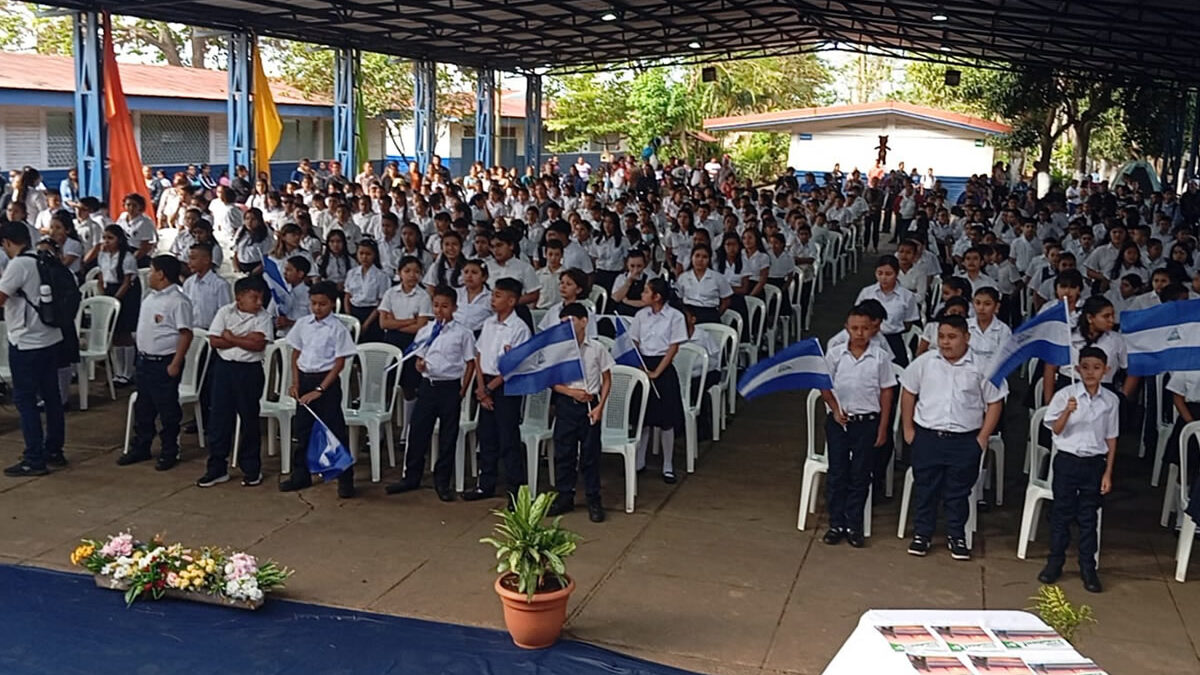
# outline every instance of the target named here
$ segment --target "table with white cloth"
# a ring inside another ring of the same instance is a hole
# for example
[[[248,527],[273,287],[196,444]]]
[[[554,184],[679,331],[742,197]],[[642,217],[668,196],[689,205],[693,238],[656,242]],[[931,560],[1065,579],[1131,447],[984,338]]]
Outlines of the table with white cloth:
[[[946,675],[991,675],[1000,673],[1027,675],[1105,675],[1104,671],[1078,652],[1035,615],[1023,611],[1007,610],[869,610],[862,615],[856,628],[824,671],[824,675],[881,675],[927,673]]]

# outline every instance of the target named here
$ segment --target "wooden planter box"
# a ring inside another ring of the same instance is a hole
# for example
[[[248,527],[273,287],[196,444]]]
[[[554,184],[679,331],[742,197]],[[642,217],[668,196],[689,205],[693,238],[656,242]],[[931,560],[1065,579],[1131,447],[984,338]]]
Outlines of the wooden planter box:
[[[222,596],[190,591],[184,591],[176,589],[166,589],[163,597],[248,610],[256,610],[264,604],[265,599],[256,601],[244,600],[236,600]],[[94,580],[97,587],[110,590],[127,591],[131,585],[126,581],[117,581],[108,576],[94,573]]]

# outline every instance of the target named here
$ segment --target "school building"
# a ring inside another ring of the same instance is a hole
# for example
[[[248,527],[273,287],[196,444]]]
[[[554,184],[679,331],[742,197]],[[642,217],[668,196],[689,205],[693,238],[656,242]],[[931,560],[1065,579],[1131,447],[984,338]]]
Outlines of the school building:
[[[811,172],[819,178],[838,162],[846,174],[857,168],[865,175],[874,164],[881,136],[887,136],[887,169],[903,164],[907,171],[917,168],[923,176],[931,166],[954,200],[970,175],[987,172],[995,161],[994,148],[988,142],[988,137],[1012,131],[1008,125],[959,113],[890,100],[871,103],[796,109],[756,114],[706,119],[704,126],[709,131],[742,132],[781,132],[790,134],[788,164],[800,173]]]

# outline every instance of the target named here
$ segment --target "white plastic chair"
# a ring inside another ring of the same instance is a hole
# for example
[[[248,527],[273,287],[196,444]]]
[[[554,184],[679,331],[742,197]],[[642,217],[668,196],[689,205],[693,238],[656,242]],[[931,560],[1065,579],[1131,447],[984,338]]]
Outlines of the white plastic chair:
[[[9,347],[9,343],[7,339],[7,327],[5,322],[0,321],[0,381],[2,381],[11,387],[13,383],[12,375],[8,357]]]
[[[355,317],[349,314],[335,313],[334,317],[341,321],[350,332],[353,340],[357,345],[361,331],[361,322]]]
[[[284,337],[267,344],[262,365],[264,370],[264,384],[259,403],[259,417],[267,419],[267,456],[275,456],[278,447],[281,459],[281,474],[291,473],[292,446],[291,431],[297,403],[289,394],[292,382],[291,362],[293,350]],[[234,445],[231,451],[231,464],[236,465],[241,430],[239,417],[235,423]],[[307,447],[308,439],[298,439],[302,446]]]
[[[612,370],[612,385],[602,418],[601,440],[602,452],[622,455],[624,462],[626,490],[625,509],[628,514],[634,512],[637,489],[637,448],[640,442],[645,413],[650,391],[649,380],[642,370],[616,364]],[[635,392],[640,392],[638,408],[634,411],[633,400]]]
[[[712,437],[714,442],[719,441],[721,431],[726,428],[726,405],[727,393],[736,383],[736,353],[738,336],[736,330],[728,326],[715,324],[698,324],[695,329],[707,331],[720,347],[721,360],[718,366],[721,374],[717,382],[708,386],[708,394],[710,398]]]
[[[808,514],[816,511],[818,497],[817,482],[820,476],[828,473],[828,443],[823,444],[823,448],[818,452],[816,445],[817,403],[821,401],[821,392],[815,389],[810,391],[806,400],[806,458],[803,472],[797,528],[802,531],[805,529]],[[872,506],[871,492],[869,490],[864,509],[863,535],[867,537],[871,536]]]
[[[783,292],[778,288],[769,284],[764,287],[764,293],[766,309],[766,317],[763,334],[769,356],[774,356],[781,331],[780,318],[783,299]]]
[[[402,350],[390,344],[371,342],[357,346],[357,359],[360,366],[360,387],[357,407],[346,405],[343,410],[349,433],[350,452],[357,457],[360,426],[367,430],[370,446],[371,480],[378,483],[381,479],[381,453],[385,436],[390,466],[395,467],[395,427],[391,422],[396,397],[399,391],[399,370],[396,366],[402,357]]]
[[[1165,389],[1167,374],[1163,373],[1156,376],[1152,379],[1153,385],[1157,393],[1155,409],[1157,430],[1157,439],[1151,481],[1152,488],[1158,486],[1162,473],[1162,467],[1165,457],[1167,441],[1174,427],[1176,413],[1173,400],[1174,394]]]
[[[548,309],[538,309],[534,308],[530,310],[535,331],[548,311]]]
[[[598,314],[603,314],[607,310],[608,302],[608,292],[602,287],[597,285],[593,285],[589,293],[589,300],[594,304],[594,311]]]
[[[105,373],[111,399],[116,400],[115,389],[112,378],[113,370],[110,353],[115,327],[115,322],[120,310],[120,301],[108,296],[99,295],[83,299],[75,316],[75,327],[79,340],[79,354],[80,360],[77,366],[79,405],[81,410],[88,410],[88,403],[90,374],[94,371],[94,363],[102,361],[105,365]],[[81,328],[84,315],[90,316],[90,324],[86,331]]]
[[[752,296],[746,296],[745,300],[748,312],[749,324],[747,335],[748,342],[739,343],[739,357],[745,355],[748,367],[757,364],[762,345],[767,314],[766,305],[762,300]]]
[[[179,400],[181,407],[189,404],[193,405],[194,415],[198,433],[198,443],[201,448],[205,447],[202,410],[199,394],[207,364],[209,350],[206,330],[193,329],[193,339],[184,360],[184,366],[179,386]],[[135,404],[139,393],[135,390],[130,395],[128,400],[124,442],[122,454],[128,453],[132,436],[132,430]]]
[[[602,345],[607,349],[611,351],[615,343],[615,340],[606,336],[598,335],[592,338]]]
[[[81,297],[85,299],[101,294],[97,282],[101,278],[102,272],[99,266],[91,268],[86,274],[80,287]]]
[[[478,415],[479,407],[472,392],[463,397],[460,409],[459,430],[456,441],[455,454],[455,488],[457,492],[463,492],[465,485],[465,466],[467,453],[469,448],[473,468],[472,473],[477,475],[477,459],[474,447],[468,444],[468,436],[474,442],[478,427]],[[437,463],[439,448],[439,442],[432,442],[430,451],[431,457],[430,462],[431,466]],[[434,425],[433,439],[437,437],[440,427],[440,421]],[[406,443],[406,453],[409,447]]]
[[[537,393],[525,396],[523,403],[523,417],[519,427],[521,439],[526,451],[527,479],[531,494],[536,495],[538,482],[538,472],[540,451],[543,444],[553,439],[553,421],[550,411],[552,389],[545,389]],[[554,485],[554,453],[552,445],[547,455],[547,462],[551,485]]]
[[[728,414],[734,414],[736,410],[737,393],[736,388],[738,364],[739,360],[738,355],[742,325],[741,316],[732,310],[726,310],[721,317],[722,323],[734,331],[735,341],[735,349],[732,360],[726,365],[727,378],[726,401]]]
[[[1186,579],[1186,575],[1196,531],[1196,524],[1192,517],[1186,513],[1189,503],[1189,492],[1187,466],[1187,447],[1190,440],[1195,437],[1200,441],[1200,422],[1191,422],[1184,427],[1180,435],[1179,445],[1180,459],[1177,484],[1180,519],[1180,531],[1178,537],[1176,553],[1176,569],[1175,578],[1177,582],[1183,583]]]
[[[708,370],[708,355],[704,349],[693,343],[682,343],[673,362],[679,381],[682,398],[686,445],[687,473],[693,473],[698,452],[698,423]],[[692,390],[692,374],[696,363],[701,364],[700,386],[693,396]]]

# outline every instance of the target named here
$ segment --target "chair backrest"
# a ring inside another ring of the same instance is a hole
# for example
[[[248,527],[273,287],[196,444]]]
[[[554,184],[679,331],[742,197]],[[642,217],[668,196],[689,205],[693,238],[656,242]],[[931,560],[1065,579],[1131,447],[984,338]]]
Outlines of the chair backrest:
[[[734,329],[739,337],[741,336],[743,327],[743,320],[740,314],[733,310],[728,309],[720,316],[721,323]]]
[[[526,395],[524,399],[522,424],[537,429],[549,429],[550,417],[551,389],[544,389],[534,394]]]
[[[361,322],[355,317],[348,314],[336,313],[333,315],[344,324],[350,332],[353,340],[357,345],[361,331]]]
[[[284,338],[268,343],[264,351],[263,367],[264,373],[264,383],[263,390],[260,396],[260,405],[280,400],[290,390],[291,368],[291,349]]]
[[[601,335],[597,335],[593,339],[604,346],[611,351],[615,343],[615,340],[606,336]]]
[[[1037,448],[1044,448],[1040,443],[1040,434],[1048,407],[1043,406],[1036,409],[1031,416],[1029,426],[1028,447],[1027,451],[1030,461],[1029,484],[1045,489],[1050,490],[1053,476],[1053,464],[1052,460],[1053,448],[1050,453],[1051,461],[1046,478],[1041,478],[1041,470]]]
[[[816,441],[816,434],[818,403],[821,401],[821,390],[811,389],[806,399],[806,457],[810,459],[821,457],[826,454],[823,447],[822,452],[818,452]]]
[[[80,349],[89,351],[106,352],[111,345],[115,329],[115,322],[120,310],[120,301],[113,297],[99,295],[83,299],[76,314],[75,321],[76,332],[80,337]],[[81,328],[84,315],[90,316],[90,325],[86,331]]]
[[[1173,424],[1175,420],[1175,409],[1174,405],[1170,403],[1173,399],[1173,393],[1165,389],[1170,377],[1170,372],[1157,374],[1154,378],[1154,390],[1156,393],[1155,401],[1156,415],[1156,424],[1160,426]]]
[[[593,285],[589,293],[589,298],[595,306],[595,312],[602,313],[606,311],[608,303],[608,292],[603,286]]]
[[[737,348],[738,334],[735,329],[729,326],[708,323],[696,325],[697,330],[706,330],[720,346],[721,362],[716,367],[722,370],[727,370],[734,361]]]
[[[756,346],[761,344],[765,328],[766,320],[766,305],[761,299],[751,296],[746,296],[745,300],[747,307],[750,326],[748,332],[750,344]]]
[[[602,416],[601,431],[603,436],[622,438],[625,443],[635,443],[640,440],[646,407],[650,392],[649,380],[644,371],[640,369],[615,364],[612,370],[612,382],[609,396]],[[639,402],[636,410],[633,409],[635,399]]]
[[[193,337],[185,357],[183,369],[180,379],[181,386],[189,388],[194,392],[199,392],[202,385],[210,354],[210,347],[208,339],[208,331],[201,329],[193,329]]]
[[[1185,510],[1189,506],[1188,465],[1188,454],[1187,449],[1190,441],[1195,440],[1200,442],[1200,421],[1194,421],[1185,425],[1181,431],[1179,441],[1179,479],[1180,489],[1179,493],[1180,503]]]
[[[392,411],[400,373],[397,366],[402,356],[402,352],[398,347],[385,343],[371,342],[357,346],[357,355],[360,366],[359,410],[382,411]]]
[[[597,308],[595,304],[592,300],[588,299],[580,299],[576,301],[587,309],[594,314],[597,312]]]
[[[548,311],[547,309],[530,309],[532,321],[536,331],[542,320]]]
[[[102,272],[101,267],[97,266],[92,268],[85,274],[84,279],[80,286],[81,297],[85,299],[100,294],[100,290],[97,282],[101,278]]]
[[[766,300],[766,325],[768,328],[776,326],[778,323],[783,300],[783,293],[778,287],[768,284],[764,286],[764,296]]]
[[[704,383],[709,369],[708,364],[708,354],[704,349],[695,343],[685,342],[680,345],[672,364],[676,371],[680,385],[680,390],[686,409],[693,409],[699,406],[705,390]],[[693,396],[692,386],[693,372],[697,363],[701,364],[700,385]]]
[[[799,304],[800,298],[800,287],[806,277],[804,271],[797,269],[796,275],[788,282],[786,289],[786,297],[788,304],[794,306]]]

